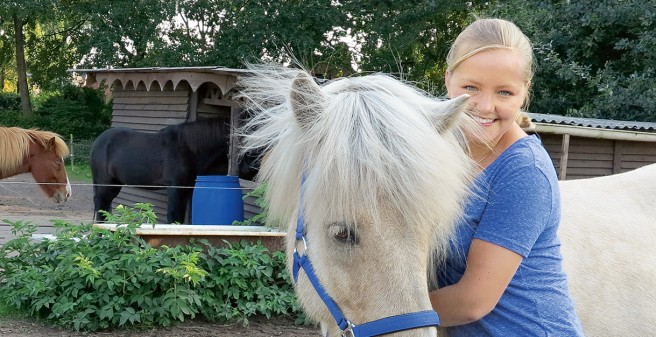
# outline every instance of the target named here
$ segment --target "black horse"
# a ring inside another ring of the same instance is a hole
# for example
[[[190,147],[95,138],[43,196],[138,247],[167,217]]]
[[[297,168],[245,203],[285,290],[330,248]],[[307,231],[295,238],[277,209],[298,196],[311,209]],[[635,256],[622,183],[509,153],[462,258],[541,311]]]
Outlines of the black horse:
[[[122,185],[155,186],[151,189],[160,189],[167,185],[168,204],[167,223],[184,222],[187,207],[193,192],[193,188],[197,175],[226,175],[228,171],[229,135],[230,127],[226,119],[210,118],[167,127],[156,133],[139,132],[132,129],[119,127],[106,130],[94,142],[91,154],[91,165],[94,188],[94,213],[97,221],[106,221],[100,210],[110,211],[112,201],[119,193]],[[240,171],[248,169],[247,173],[251,179],[256,170],[250,163],[241,162]],[[176,188],[172,186],[180,186],[188,188]]]

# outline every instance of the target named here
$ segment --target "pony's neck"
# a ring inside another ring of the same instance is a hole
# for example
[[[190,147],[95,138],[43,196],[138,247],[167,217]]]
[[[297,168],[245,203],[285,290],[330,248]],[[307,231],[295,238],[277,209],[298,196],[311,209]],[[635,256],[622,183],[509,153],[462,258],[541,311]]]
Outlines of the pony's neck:
[[[4,170],[0,170],[0,179],[3,179],[17,175],[25,173],[30,172],[29,167],[24,163],[22,163],[18,166],[10,169]]]

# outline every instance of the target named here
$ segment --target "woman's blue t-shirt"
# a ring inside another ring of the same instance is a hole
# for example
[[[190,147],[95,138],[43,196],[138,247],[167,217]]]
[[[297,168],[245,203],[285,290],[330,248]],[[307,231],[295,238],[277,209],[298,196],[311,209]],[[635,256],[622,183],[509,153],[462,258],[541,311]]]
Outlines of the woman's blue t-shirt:
[[[567,280],[562,268],[562,260],[557,232],[560,221],[560,199],[557,176],[549,156],[537,137],[529,136],[516,141],[477,177],[474,183],[474,193],[468,201],[463,219],[458,224],[444,268],[438,276],[441,287],[458,283],[465,270],[467,253],[474,238],[495,244],[515,252],[524,258],[495,309],[480,320],[469,324],[449,328],[450,337],[472,336],[583,336],[583,332],[567,287]]]

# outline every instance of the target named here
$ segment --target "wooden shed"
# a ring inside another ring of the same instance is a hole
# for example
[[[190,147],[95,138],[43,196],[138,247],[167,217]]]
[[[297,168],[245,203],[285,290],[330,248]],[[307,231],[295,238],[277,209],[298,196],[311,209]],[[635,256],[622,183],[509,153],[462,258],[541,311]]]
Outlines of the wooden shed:
[[[577,179],[609,175],[629,171],[649,164],[656,163],[656,123],[622,121],[598,119],[568,117],[547,114],[528,113],[535,125],[535,131],[540,137],[543,144],[549,153],[561,180]]]
[[[102,83],[107,87],[108,93],[113,99],[112,127],[125,127],[147,132],[155,132],[165,127],[189,121],[194,121],[200,117],[207,118],[223,118],[233,126],[237,126],[240,120],[242,110],[234,99],[237,76],[246,73],[246,70],[210,66],[206,67],[96,69],[72,69],[68,71],[85,77],[85,86],[98,88]],[[166,192],[124,187],[112,205],[114,207],[118,204],[132,205],[136,202],[147,202],[152,204],[159,220],[166,219],[167,201]],[[237,145],[236,139],[231,139],[229,175],[237,175],[238,171],[236,159]],[[244,203],[245,218],[250,218],[261,211],[251,198]],[[248,193],[254,186],[253,182],[246,180],[239,180],[244,193]]]

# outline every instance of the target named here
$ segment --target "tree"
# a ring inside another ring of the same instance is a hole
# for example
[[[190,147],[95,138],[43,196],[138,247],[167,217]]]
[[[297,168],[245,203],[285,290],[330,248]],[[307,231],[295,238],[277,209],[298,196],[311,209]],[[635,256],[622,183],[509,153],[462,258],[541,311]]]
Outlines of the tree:
[[[511,1],[493,9],[492,15],[505,17],[517,23],[533,42],[538,67],[533,86],[533,98],[530,111],[585,117],[656,122],[656,89],[653,84],[656,80],[656,56],[653,52],[656,48],[655,0],[635,1],[593,0],[548,2],[532,0],[528,1]]]
[[[219,65],[230,67],[243,67],[245,62],[252,62],[260,60],[274,60],[280,62],[290,62],[293,57],[310,68],[321,69],[320,73],[335,72],[328,64],[339,62],[335,69],[349,71],[343,67],[345,61],[350,66],[351,59],[344,60],[344,46],[339,40],[341,33],[332,29],[348,24],[346,15],[340,11],[340,7],[327,0],[298,1],[294,0],[268,1],[264,0],[239,0],[235,1],[215,0],[180,0],[178,4],[178,21],[174,22],[168,34],[174,52],[184,55],[181,62],[189,64]]]
[[[27,79],[27,70],[28,66],[25,57],[25,51],[26,41],[24,33],[24,27],[28,24],[33,23],[39,19],[43,14],[48,12],[54,8],[54,4],[52,0],[21,0],[20,2],[12,1],[4,1],[0,3],[0,22],[4,24],[11,21],[13,28],[13,32],[16,62],[16,70],[18,81],[18,90],[21,97],[21,110],[23,114],[28,116],[33,114],[31,105],[29,87]]]
[[[489,5],[490,1],[427,1],[414,0],[410,1],[345,1],[345,10],[352,16],[353,30],[352,34],[361,42],[361,57],[360,68],[364,71],[379,71],[398,74],[404,78],[416,82],[433,91],[443,92],[443,79],[445,68],[445,61],[450,45],[461,30],[474,18],[470,14]]]
[[[0,92],[4,92],[6,90],[5,86],[5,82],[8,78],[9,73],[11,68],[15,68],[13,65],[15,61],[14,54],[15,49],[13,39],[9,34],[10,26],[7,22],[3,23],[0,19]]]
[[[124,68],[162,65],[160,64],[153,64],[149,58],[153,54],[153,45],[161,45],[162,27],[163,22],[171,21],[174,15],[175,1],[149,0],[123,1],[106,0],[102,1],[83,0],[72,3],[69,7],[84,23],[80,25],[80,29],[71,31],[72,37],[77,44],[77,48],[81,58],[79,62],[82,67],[109,67]]]
[[[31,82],[44,90],[57,90],[70,83],[70,74],[67,73],[67,69],[72,68],[80,58],[73,36],[85,22],[71,12],[67,10],[67,6],[60,4],[57,8],[53,8],[46,17],[28,26],[26,31],[27,41],[26,55],[30,63]]]
[[[25,22],[23,18],[15,11],[11,16],[13,21],[16,64],[16,68],[18,80],[18,90],[21,97],[21,110],[24,115],[29,116],[33,114],[29,93],[29,89],[27,81],[27,68],[25,60],[25,54],[24,50],[25,46],[25,39],[23,33],[23,26]]]

